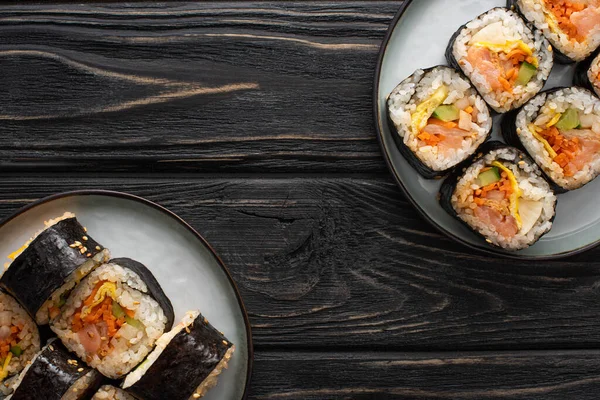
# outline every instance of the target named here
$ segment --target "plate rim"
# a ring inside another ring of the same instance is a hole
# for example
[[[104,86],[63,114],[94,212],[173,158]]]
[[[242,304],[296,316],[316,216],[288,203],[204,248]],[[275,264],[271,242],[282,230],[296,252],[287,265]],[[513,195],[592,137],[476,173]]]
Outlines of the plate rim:
[[[216,260],[221,269],[225,274],[233,290],[240,308],[243,316],[247,339],[248,357],[246,379],[244,391],[240,400],[246,400],[249,394],[249,390],[252,376],[254,360],[254,353],[252,331],[251,326],[246,308],[241,296],[239,289],[230,272],[221,258],[205,238],[188,223],[172,211],[161,205],[152,201],[137,195],[118,191],[102,189],[82,189],[63,192],[41,198],[22,207],[0,221],[0,230],[9,222],[30,210],[36,207],[55,200],[69,197],[86,196],[92,196],[97,195],[125,199],[137,202],[151,207],[169,216],[185,228],[197,238],[206,247]]]
[[[487,255],[500,256],[511,259],[538,261],[560,259],[582,253],[600,245],[600,239],[569,251],[546,255],[521,255],[500,250],[494,248],[476,245],[464,240],[438,224],[418,203],[412,196],[401,180],[395,169],[383,137],[382,122],[379,112],[379,87],[382,69],[383,61],[385,55],[392,35],[409,6],[413,3],[413,0],[405,0],[390,23],[387,30],[378,52],[376,67],[374,78],[372,98],[373,98],[373,113],[378,142],[382,150],[385,162],[397,185],[401,190],[405,196],[422,217],[439,232],[470,249],[483,253]]]

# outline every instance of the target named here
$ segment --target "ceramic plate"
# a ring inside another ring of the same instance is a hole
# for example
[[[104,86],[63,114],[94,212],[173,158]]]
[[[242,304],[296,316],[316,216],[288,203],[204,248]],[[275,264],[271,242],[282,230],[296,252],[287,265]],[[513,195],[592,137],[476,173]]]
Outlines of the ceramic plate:
[[[463,24],[492,8],[506,5],[504,1],[482,0],[442,0],[410,1],[406,0],[391,24],[381,48],[375,79],[374,92],[374,101],[376,124],[379,138],[388,166],[399,185],[416,208],[438,229],[449,236],[470,247],[511,257],[539,259],[557,258],[577,253],[597,245],[600,241],[600,210],[594,201],[600,193],[600,177],[581,189],[559,195],[555,221],[552,230],[531,247],[515,252],[509,252],[490,246],[442,209],[436,198],[442,180],[427,180],[420,176],[406,161],[397,148],[386,121],[386,98],[395,86],[418,69],[442,64],[447,65],[444,54],[448,42],[453,33]],[[570,86],[575,66],[555,65],[544,89],[560,86]],[[501,140],[499,129],[499,116],[495,116],[492,139]]]
[[[236,346],[236,350],[227,370],[220,376],[218,385],[205,396],[206,400],[245,398],[252,366],[252,343],[249,322],[239,293],[227,269],[205,240],[179,217],[160,206],[138,197],[121,193],[101,191],[86,191],[60,194],[39,201],[21,210],[0,224],[0,254],[6,255],[18,248],[36,232],[43,228],[43,221],[62,215],[66,211],[74,212],[78,219],[98,242],[109,248],[113,257],[130,257],[143,263],[151,270],[172,302],[177,323],[188,310],[199,309],[217,329],[223,332]]]

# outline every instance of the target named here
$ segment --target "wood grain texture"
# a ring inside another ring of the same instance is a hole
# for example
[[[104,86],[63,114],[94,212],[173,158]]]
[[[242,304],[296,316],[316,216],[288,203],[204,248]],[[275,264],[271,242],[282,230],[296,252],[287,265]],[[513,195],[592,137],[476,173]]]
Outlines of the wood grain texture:
[[[597,372],[600,367],[600,352],[588,351],[477,353],[428,354],[376,353],[325,354],[321,353],[257,353],[254,381],[249,397],[257,400],[378,399],[511,399],[533,400],[597,399],[600,388],[600,379]]]
[[[0,168],[18,171],[39,168],[62,171],[78,168],[101,171],[120,170],[171,171],[175,170],[264,172],[325,171],[386,171],[373,126],[371,92],[377,52],[386,29],[401,1],[347,3],[149,3],[89,5],[62,4],[50,5],[16,5],[2,7],[0,15],[0,101]]]
[[[230,268],[240,288],[250,315],[257,349],[386,350],[586,348],[600,346],[599,302],[600,284],[600,248],[564,261],[531,262],[506,260],[475,254],[435,232],[416,213],[390,180],[376,177],[338,178],[214,178],[159,176],[50,175],[38,176],[24,174],[20,176],[0,175],[0,216],[4,217],[35,199],[58,192],[86,188],[112,189],[137,194],[167,207],[182,217],[207,238]]]

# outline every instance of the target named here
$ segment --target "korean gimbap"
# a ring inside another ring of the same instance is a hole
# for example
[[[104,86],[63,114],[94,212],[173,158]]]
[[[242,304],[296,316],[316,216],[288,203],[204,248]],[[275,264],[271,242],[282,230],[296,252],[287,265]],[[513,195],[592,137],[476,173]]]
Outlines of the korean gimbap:
[[[470,166],[463,170],[457,170],[444,181],[440,190],[440,203],[445,210],[462,221],[472,230],[485,238],[487,242],[507,250],[518,250],[530,246],[551,229],[555,213],[556,197],[535,163],[523,153],[516,149],[497,142],[489,142],[484,148],[482,154]]]
[[[34,399],[55,400],[72,400],[87,399],[96,391],[102,380],[101,374],[86,365],[68,352],[58,340],[54,339],[39,352],[32,361],[21,373],[15,384],[14,394],[7,396],[7,400],[30,400]]]
[[[96,267],[110,258],[109,252],[93,239],[72,213],[66,213],[61,217],[45,222],[46,228],[8,257],[13,260],[0,279],[0,286],[17,299],[31,315],[35,317],[37,323],[41,325],[47,324],[49,320],[57,316],[68,294],[78,282]]]
[[[494,8],[461,27],[452,37],[445,54],[450,64],[464,73],[490,106],[497,112],[502,113],[519,107],[541,90],[553,67],[553,54],[550,44],[539,31],[533,30],[517,13],[505,8]]]
[[[511,113],[502,123],[502,132],[507,142],[516,146],[524,148],[561,192],[579,188],[594,179],[600,171],[600,100],[587,90],[582,88],[572,87],[541,93],[516,112]]]
[[[137,400],[131,395],[122,389],[109,385],[104,385],[96,392],[92,398],[92,400]]]
[[[492,121],[488,107],[466,78],[451,68],[443,66],[439,66],[426,70],[419,70],[399,84],[390,94],[387,101],[387,111],[394,138],[400,151],[411,165],[426,178],[442,177],[451,168],[468,158],[486,139],[491,131]]]
[[[0,386],[1,384],[0,393],[6,395],[10,393],[12,388],[12,382],[9,382],[9,378],[19,374],[40,350],[40,339],[37,326],[27,312],[9,295],[0,290]]]
[[[592,56],[588,59],[578,64],[574,74],[574,84],[577,86],[583,87],[592,91],[598,96],[600,96],[600,52],[596,55]]]
[[[555,49],[557,61],[563,62],[582,61],[598,48],[600,44],[600,0],[508,0],[508,6],[513,6],[530,22],[545,35]]]
[[[74,352],[83,360],[109,378],[117,379],[126,374],[143,360],[153,348],[157,339],[172,326],[174,317],[172,305],[151,272],[142,264],[130,259],[123,258],[112,260],[93,271],[71,293],[59,316],[51,322],[51,328],[58,336],[69,350]]]
[[[205,395],[208,390],[217,384],[218,375],[225,369],[234,352],[235,347],[198,312],[189,312],[179,324],[170,332],[164,335],[158,340],[156,349],[152,352],[144,362],[126,377],[122,387],[140,399],[149,400],[161,400],[165,399],[176,400],[198,399]]]

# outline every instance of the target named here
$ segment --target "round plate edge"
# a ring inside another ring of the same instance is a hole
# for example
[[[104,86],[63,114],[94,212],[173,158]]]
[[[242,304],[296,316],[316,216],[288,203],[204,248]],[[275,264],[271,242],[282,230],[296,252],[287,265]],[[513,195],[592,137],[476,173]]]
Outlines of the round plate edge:
[[[254,355],[253,340],[251,326],[246,308],[241,296],[239,289],[230,272],[221,258],[205,238],[184,220],[172,211],[161,205],[145,198],[133,194],[110,190],[96,189],[83,189],[64,192],[41,198],[22,207],[7,217],[0,221],[0,229],[12,220],[31,209],[51,201],[68,197],[98,195],[127,199],[141,203],[151,207],[166,214],[179,223],[203,243],[210,252],[215,258],[223,271],[226,275],[234,291],[239,306],[242,312],[247,337],[248,357],[246,379],[242,400],[247,400],[252,376],[254,360]]]
[[[395,170],[386,145],[383,138],[382,123],[380,116],[379,86],[383,61],[387,48],[393,32],[408,8],[412,4],[413,0],[405,0],[390,23],[380,47],[377,57],[376,67],[374,77],[372,98],[373,104],[373,113],[378,142],[382,150],[385,162],[397,185],[409,201],[422,217],[439,232],[470,249],[489,255],[500,256],[511,259],[539,261],[560,259],[579,254],[592,249],[600,245],[600,239],[587,245],[565,252],[549,255],[537,256],[519,255],[497,249],[474,245],[458,237],[442,227],[438,224],[423,210],[405,187]]]

